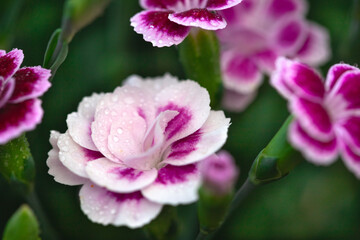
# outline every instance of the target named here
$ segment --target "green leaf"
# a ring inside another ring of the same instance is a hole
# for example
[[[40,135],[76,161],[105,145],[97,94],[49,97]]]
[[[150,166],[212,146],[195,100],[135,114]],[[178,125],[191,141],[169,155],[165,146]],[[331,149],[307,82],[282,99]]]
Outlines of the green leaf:
[[[53,56],[55,50],[59,39],[59,37],[61,33],[61,29],[56,29],[52,35],[48,43],[44,58],[43,65],[44,68],[50,69],[50,68],[52,64],[51,60]]]
[[[4,145],[0,145],[0,172],[5,179],[11,184],[15,186],[16,190],[20,191],[20,193],[26,193],[32,190],[35,173],[35,168],[31,153],[30,152],[29,145],[25,136],[23,135],[16,139],[15,139]]]
[[[26,205],[22,205],[15,213],[10,219],[7,224],[4,231],[3,240],[40,240],[39,233],[40,233],[39,229],[39,225],[35,216],[30,208]]]
[[[219,44],[216,36],[213,31],[199,30],[191,32],[187,38],[179,45],[180,60],[184,68],[188,78],[197,81],[199,84],[207,89],[210,95],[211,103],[212,107],[217,107],[220,98],[221,82],[221,75],[219,59]]]

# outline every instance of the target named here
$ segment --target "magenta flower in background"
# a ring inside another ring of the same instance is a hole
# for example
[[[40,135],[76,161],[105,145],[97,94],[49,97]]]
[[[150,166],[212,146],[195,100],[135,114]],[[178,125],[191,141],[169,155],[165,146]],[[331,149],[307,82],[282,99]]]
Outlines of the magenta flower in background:
[[[239,173],[234,160],[232,156],[228,152],[224,151],[220,151],[219,153],[211,155],[201,162],[200,169],[203,181],[203,186],[214,194],[218,195],[222,195],[232,192],[233,188]]]
[[[308,66],[301,63],[283,58],[279,58],[276,63],[276,70],[271,78],[271,83],[289,102],[289,108],[295,119],[289,128],[289,140],[293,146],[301,152],[307,160],[313,163],[321,165],[328,165],[335,161],[340,154],[347,167],[360,179],[360,69],[346,64],[337,64],[331,67],[324,83],[318,73]]]
[[[197,200],[197,191],[201,181],[197,163],[219,149],[226,142],[229,120],[223,112],[210,110],[210,101],[208,92],[193,81],[180,81],[169,75],[153,79],[143,79],[137,76],[133,76],[126,80],[124,86],[116,88],[113,93],[95,94],[82,100],[77,111],[68,115],[67,122],[68,130],[63,134],[53,131],[50,138],[53,148],[49,153],[47,164],[49,168],[49,174],[53,175],[57,182],[69,185],[83,185],[80,191],[81,208],[92,221],[106,225],[127,226],[131,228],[140,227],[148,223],[158,215],[164,204],[174,205],[191,203]]]
[[[223,82],[226,91],[223,101],[224,108],[234,111],[241,111],[245,109],[250,102],[255,98],[258,87],[261,85],[265,74],[270,74],[274,69],[277,56],[284,56],[296,59],[312,66],[319,66],[328,60],[330,56],[329,38],[328,33],[323,27],[304,19],[307,9],[306,1],[300,0],[245,0],[240,4],[233,8],[221,11],[221,13],[229,24],[226,28],[217,32],[222,46],[221,63]]]
[[[137,14],[131,18],[131,24],[136,32],[143,35],[145,41],[151,42],[153,46],[160,47],[177,45],[183,41],[189,33],[191,27],[197,27],[208,30],[216,30],[225,28],[226,22],[223,17],[216,12],[216,10],[221,10],[233,7],[243,0],[140,0],[140,4],[145,10]]]
[[[22,50],[15,49],[7,53],[3,50],[0,50],[0,135],[0,144],[4,144],[9,141],[19,136],[24,132],[34,129],[37,124],[41,121],[43,115],[43,111],[41,107],[41,100],[38,99],[51,85],[48,80],[51,75],[50,70],[44,69],[39,66],[35,67],[27,67],[19,68],[22,62],[24,57]]]

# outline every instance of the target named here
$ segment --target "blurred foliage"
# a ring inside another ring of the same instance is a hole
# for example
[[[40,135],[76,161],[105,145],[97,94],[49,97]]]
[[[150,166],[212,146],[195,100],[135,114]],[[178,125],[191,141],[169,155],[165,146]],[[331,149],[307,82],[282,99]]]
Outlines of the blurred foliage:
[[[67,59],[59,69],[52,82],[52,86],[42,99],[45,112],[42,124],[34,131],[27,134],[37,169],[36,188],[42,203],[61,239],[141,239],[147,239],[141,230],[133,230],[123,227],[104,226],[90,222],[80,209],[77,187],[69,187],[57,183],[47,173],[46,159],[50,146],[48,140],[50,130],[54,129],[62,132],[66,130],[66,115],[76,110],[78,104],[83,97],[95,92],[104,92],[111,91],[130,75],[155,76],[168,72],[180,78],[185,78],[176,47],[166,48],[154,48],[132,29],[128,20],[141,9],[137,0],[128,1],[113,0],[100,18],[77,34],[71,42]],[[329,167],[317,167],[304,161],[285,178],[280,181],[260,187],[245,201],[214,239],[360,239],[360,206],[360,182],[346,169],[341,161]],[[288,115],[286,103],[268,84],[263,84],[256,99],[244,113],[239,114],[227,113],[232,119],[228,141],[225,147],[234,155],[241,170],[239,185],[244,181],[252,163],[259,152],[271,139]],[[23,1],[17,21],[11,25],[6,44],[0,46],[9,50],[14,47],[25,50],[24,66],[41,65],[50,35],[61,25],[64,1],[31,0]],[[328,28],[331,35],[333,58],[322,70],[324,75],[331,64],[342,61],[352,64],[360,63],[360,45],[355,42],[360,36],[352,17],[354,12],[353,1],[333,0],[324,1],[310,0],[308,18]],[[22,201],[9,187],[4,180],[0,178],[0,188],[2,192],[0,199],[0,234],[4,230],[6,222]],[[181,239],[192,239],[198,231],[196,220],[196,204],[181,207],[179,211]],[[4,22],[13,0],[0,0],[0,23]]]

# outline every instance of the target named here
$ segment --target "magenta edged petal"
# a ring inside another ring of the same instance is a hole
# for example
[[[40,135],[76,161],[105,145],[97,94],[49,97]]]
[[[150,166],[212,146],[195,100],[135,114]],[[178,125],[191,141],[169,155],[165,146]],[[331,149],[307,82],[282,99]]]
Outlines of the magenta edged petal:
[[[43,111],[41,107],[41,101],[37,99],[32,99],[16,104],[8,104],[0,109],[0,144],[3,144],[10,140],[19,136],[24,132],[34,129],[37,124],[41,121],[43,115]]]
[[[209,117],[202,127],[197,131],[192,134],[173,143],[170,147],[165,155],[163,163],[167,163],[173,165],[184,165],[200,161],[220,149],[225,142],[226,141],[228,128],[230,124],[230,119],[225,117],[224,113],[221,111],[211,111]]]
[[[130,193],[141,189],[149,185],[154,182],[157,176],[157,170],[153,169],[146,171],[137,170],[132,168],[127,167],[122,164],[115,163],[105,158],[101,158],[88,163],[87,162],[86,168],[86,172],[89,177],[91,181],[102,187],[114,192],[126,193]]]
[[[345,145],[343,146],[342,147],[342,158],[345,164],[350,171],[354,173],[356,177],[360,179],[360,154],[355,153],[349,146]]]
[[[316,103],[303,98],[298,98],[294,97],[290,103],[290,107],[291,111],[294,115],[304,131],[315,139],[322,141],[327,141],[334,138],[334,133],[332,125],[332,121],[329,114],[322,104]]]
[[[28,67],[19,69],[13,76],[16,83],[16,87],[12,96],[9,102],[16,103],[29,99],[34,98],[41,96],[45,92],[46,92],[51,85],[48,80],[51,75],[50,70],[39,67]]]
[[[353,71],[349,71],[343,74],[336,83],[329,94],[329,98],[338,97],[342,97],[344,101],[345,99],[346,105],[346,109],[357,110],[359,110],[360,106],[360,72],[359,70],[355,70]]]
[[[318,25],[313,23],[308,23],[309,27],[306,39],[302,46],[298,51],[296,55],[296,58],[303,62],[312,66],[318,66],[324,63],[330,59],[331,53],[329,35],[328,31],[324,28]]]
[[[323,83],[321,78],[313,69],[308,66],[295,61],[284,58],[278,58],[276,65],[276,70],[271,79],[271,83],[284,97],[288,98],[294,95],[316,101],[322,101],[324,96],[325,91]]]
[[[326,79],[326,84],[325,82],[326,90],[329,91],[334,87],[334,86],[342,75],[348,71],[357,70],[359,70],[355,67],[347,64],[334,64],[329,70]]]
[[[205,9],[192,9],[187,11],[178,13],[173,13],[169,14],[169,20],[180,25],[184,26],[195,27],[199,27],[203,29],[210,30],[215,30],[222,29],[226,27],[226,22],[224,18],[219,14],[215,12],[211,12]]]
[[[242,94],[237,92],[226,89],[224,89],[224,91],[221,103],[222,107],[226,110],[234,112],[241,112],[245,110],[253,101],[257,95],[256,91],[249,93]]]
[[[6,104],[12,95],[15,88],[15,81],[12,77],[11,79],[10,77],[3,87],[2,92],[1,89],[1,85],[0,88],[0,109]],[[0,76],[0,83],[2,78]]]
[[[15,73],[19,68],[23,60],[24,56],[22,50],[16,49],[15,49],[0,57],[0,67],[1,65],[0,72],[0,76],[4,78],[5,81]]]
[[[263,81],[263,75],[260,71],[257,65],[252,58],[245,57],[241,54],[236,51],[231,50],[224,52],[221,56],[221,70],[222,68],[224,86],[229,89],[231,89],[240,93],[249,93],[255,91]]]
[[[67,168],[62,164],[59,158],[59,149],[57,145],[58,139],[60,135],[60,133],[55,131],[51,131],[50,140],[50,142],[53,148],[48,152],[48,158],[46,162],[46,163],[49,168],[49,169],[48,173],[53,176],[55,181],[62,184],[69,185],[73,186],[76,185],[84,184],[88,180],[86,179],[78,176],[73,173]]]
[[[300,151],[307,160],[317,165],[328,165],[334,162],[338,155],[338,144],[336,138],[331,139],[330,141],[324,142],[319,141],[315,139],[310,136],[303,130],[298,122],[294,121],[290,126],[288,136],[289,140],[293,147]]]
[[[157,179],[154,183],[142,190],[142,194],[148,199],[153,202],[164,204],[174,205],[191,203],[197,200],[198,197],[197,192],[200,185],[200,175],[197,166],[193,164],[182,166],[174,166],[168,165],[164,167],[159,170]]]
[[[162,208],[162,205],[150,201],[143,197],[140,192],[136,192],[125,194],[111,192],[90,182],[82,187],[79,194],[82,211],[86,214],[91,221],[105,225],[111,224],[117,226],[126,226],[130,228],[138,228],[147,224],[159,214]]]
[[[207,3],[206,8],[209,10],[222,10],[227,9],[233,7],[238,4],[242,2],[242,0],[208,0]]]
[[[341,129],[345,131],[340,133],[343,139],[352,151],[358,153],[360,156],[360,116],[354,116],[348,118],[343,122],[341,124]]]
[[[169,20],[168,17],[171,12],[169,11],[143,11],[130,18],[131,24],[134,28],[135,32],[142,34],[145,41],[152,42],[153,46],[160,47],[176,45],[182,42],[188,34],[191,28],[184,26],[180,25]]]

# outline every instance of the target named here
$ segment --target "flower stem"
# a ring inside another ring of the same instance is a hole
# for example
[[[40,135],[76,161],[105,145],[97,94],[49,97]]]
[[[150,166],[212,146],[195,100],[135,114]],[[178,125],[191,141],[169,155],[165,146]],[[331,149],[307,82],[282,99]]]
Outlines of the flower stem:
[[[255,189],[256,185],[255,185],[251,182],[249,178],[247,178],[243,185],[242,185],[236,193],[234,197],[229,210],[226,218],[228,218],[230,215],[251,192]]]
[[[25,198],[28,203],[31,207],[35,213],[40,223],[40,227],[42,231],[42,239],[51,240],[58,240],[57,234],[55,230],[51,225],[43,209],[35,192],[35,191],[30,192]]]

